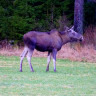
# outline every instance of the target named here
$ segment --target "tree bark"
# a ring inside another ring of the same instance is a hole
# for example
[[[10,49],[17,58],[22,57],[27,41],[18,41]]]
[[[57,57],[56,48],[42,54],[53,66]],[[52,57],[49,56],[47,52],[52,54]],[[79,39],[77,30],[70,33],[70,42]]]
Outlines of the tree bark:
[[[74,30],[79,33],[82,34],[83,34],[83,10],[84,0],[75,0],[75,4],[74,13]]]

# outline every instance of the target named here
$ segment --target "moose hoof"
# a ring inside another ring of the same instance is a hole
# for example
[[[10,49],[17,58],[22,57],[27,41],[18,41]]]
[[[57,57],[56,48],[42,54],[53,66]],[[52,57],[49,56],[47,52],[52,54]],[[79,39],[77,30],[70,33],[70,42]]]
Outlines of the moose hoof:
[[[47,66],[46,71],[47,73],[49,70],[49,66]]]
[[[46,73],[47,72],[50,70],[46,69]]]
[[[34,72],[34,70],[30,71],[33,72]]]
[[[23,72],[21,69],[20,72]]]

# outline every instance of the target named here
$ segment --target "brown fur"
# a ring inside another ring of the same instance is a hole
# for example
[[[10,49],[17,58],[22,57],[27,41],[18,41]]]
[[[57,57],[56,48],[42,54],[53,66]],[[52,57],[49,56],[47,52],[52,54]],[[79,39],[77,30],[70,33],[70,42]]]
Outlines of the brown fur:
[[[48,55],[47,66],[46,71],[49,71],[49,65],[51,58],[51,54],[53,58],[54,70],[55,73],[56,71],[56,57],[57,51],[59,51],[61,49],[62,45],[66,44],[66,43],[75,41],[80,40],[84,39],[82,38],[84,37],[80,34],[76,33],[73,29],[72,27],[69,31],[69,29],[62,32],[58,32],[57,30],[52,30],[49,32],[43,32],[31,31],[25,34],[23,38],[24,40],[25,48],[22,54],[21,55],[20,67],[20,71],[22,71],[22,65],[23,59],[25,56],[27,54],[27,58],[30,66],[30,68],[32,72],[34,71],[32,66],[31,63],[31,57],[34,50],[35,49],[43,52],[48,51]],[[28,55],[27,53],[28,52]]]

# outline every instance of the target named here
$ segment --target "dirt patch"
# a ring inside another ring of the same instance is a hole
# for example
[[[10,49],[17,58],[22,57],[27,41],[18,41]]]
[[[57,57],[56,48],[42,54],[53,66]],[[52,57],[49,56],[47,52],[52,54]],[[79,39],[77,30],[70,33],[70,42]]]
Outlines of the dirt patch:
[[[58,52],[57,57],[58,58],[64,59],[68,59],[73,61],[77,61],[92,62],[96,62],[96,50],[92,47],[94,46],[87,46],[83,47],[85,46],[82,47],[77,44],[73,49],[72,47],[71,49],[70,44],[67,44],[63,46],[62,49]],[[23,48],[19,49],[13,49],[9,50],[3,49],[0,50],[0,55],[9,56],[20,56],[21,52],[22,54]],[[35,50],[33,54],[33,57],[47,57],[47,52],[40,52]]]

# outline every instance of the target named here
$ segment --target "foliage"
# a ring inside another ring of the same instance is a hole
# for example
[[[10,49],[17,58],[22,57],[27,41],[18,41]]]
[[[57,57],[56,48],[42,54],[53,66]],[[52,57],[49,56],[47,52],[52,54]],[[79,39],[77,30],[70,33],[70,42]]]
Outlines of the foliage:
[[[31,30],[46,31],[48,31],[54,28],[58,28],[57,29],[61,26],[59,22],[61,17],[63,17],[65,14],[67,18],[73,25],[74,11],[74,0],[0,0],[0,40],[6,39],[11,40],[22,40],[22,38],[23,34]],[[85,3],[85,24],[89,25],[90,24],[94,24],[94,18],[96,21],[96,17],[94,11],[96,11],[96,7],[94,10],[95,5],[93,3],[93,5]],[[92,16],[92,20],[91,22],[91,18]]]
[[[85,26],[88,26],[89,24],[96,25],[96,3],[90,2],[85,2],[85,7],[84,5],[85,12],[84,10],[85,15],[84,13],[84,20],[85,18],[84,22]]]
[[[0,36],[1,36],[0,40],[5,39],[14,40],[19,39],[17,40],[21,40],[22,37],[24,33],[26,33],[28,31],[33,30],[44,31],[48,31],[54,28],[58,28],[59,27],[58,20],[64,13],[65,10],[66,14],[70,13],[68,6],[71,7],[68,5],[72,4],[69,2],[72,0],[0,0],[0,23],[1,21],[0,26]],[[69,15],[68,18],[70,17]]]

